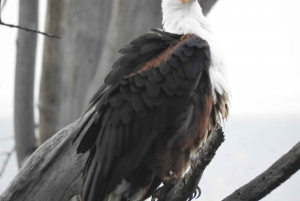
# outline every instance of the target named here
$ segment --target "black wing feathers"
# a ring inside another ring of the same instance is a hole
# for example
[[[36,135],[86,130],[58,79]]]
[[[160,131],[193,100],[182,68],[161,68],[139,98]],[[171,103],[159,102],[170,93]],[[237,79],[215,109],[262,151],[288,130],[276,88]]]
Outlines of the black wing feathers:
[[[161,31],[163,30],[154,29],[152,30],[158,33],[149,33],[142,36],[134,40],[128,45],[121,49],[119,52],[125,54],[120,59],[116,61],[114,65],[114,69],[109,73],[105,79],[105,83],[112,84],[122,79],[122,78],[130,73],[137,71],[139,67],[159,53],[169,47],[170,45],[178,43],[179,39],[180,39],[181,35],[171,34]]]
[[[84,172],[84,186],[83,201],[102,200],[124,179],[132,175],[132,171],[136,169],[157,135],[163,135],[164,130],[176,124],[177,117],[186,111],[191,98],[192,90],[194,90],[202,70],[207,67],[204,63],[209,63],[209,48],[206,42],[195,36],[182,39],[182,36],[154,29],[154,33],[148,33],[134,40],[119,51],[123,56],[113,65],[113,69],[105,79],[105,86],[100,89],[93,98],[91,104],[96,108],[82,125],[78,132],[84,134],[78,149],[79,154],[91,150]],[[169,47],[175,49],[168,56],[165,61],[156,66],[142,70],[143,65],[152,58],[158,55]]]

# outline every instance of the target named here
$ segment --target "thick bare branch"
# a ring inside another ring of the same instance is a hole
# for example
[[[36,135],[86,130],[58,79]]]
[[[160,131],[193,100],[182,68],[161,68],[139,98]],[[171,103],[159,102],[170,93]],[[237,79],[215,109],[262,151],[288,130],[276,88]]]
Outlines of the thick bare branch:
[[[78,120],[76,122],[66,127],[51,138],[38,148],[22,167],[14,179],[0,197],[0,201],[18,201],[29,200],[36,201],[40,200],[47,201],[64,201],[81,192],[81,175],[87,156],[87,155],[76,155],[76,149],[80,140],[77,140],[72,146],[72,140],[76,133],[76,127],[78,124]]]
[[[223,201],[238,201],[255,200],[259,200],[266,196],[272,191],[283,183],[288,179],[295,173],[300,169],[300,142],[298,142],[289,152],[284,155],[265,171],[247,184],[237,190],[232,194],[224,199]]]
[[[207,141],[197,152],[193,157],[191,162],[191,166],[190,170],[186,173],[184,177],[178,181],[172,189],[167,193],[166,201],[184,201],[191,197],[195,191],[197,187],[205,169],[214,157],[217,150],[224,141],[224,136],[221,126],[217,126],[210,135]]]

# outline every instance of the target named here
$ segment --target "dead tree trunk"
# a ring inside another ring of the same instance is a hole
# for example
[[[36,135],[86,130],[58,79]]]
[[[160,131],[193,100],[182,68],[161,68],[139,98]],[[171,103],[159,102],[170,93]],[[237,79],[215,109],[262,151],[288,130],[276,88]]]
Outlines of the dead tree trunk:
[[[21,167],[25,160],[32,154],[36,147],[36,141],[34,133],[35,133],[33,100],[34,96],[34,85],[35,65],[36,55],[37,35],[23,30],[19,30],[17,40],[17,51],[16,62],[15,83],[14,106],[14,123],[15,137],[18,166]],[[19,24],[32,29],[37,29],[38,25],[38,0],[19,0]]]

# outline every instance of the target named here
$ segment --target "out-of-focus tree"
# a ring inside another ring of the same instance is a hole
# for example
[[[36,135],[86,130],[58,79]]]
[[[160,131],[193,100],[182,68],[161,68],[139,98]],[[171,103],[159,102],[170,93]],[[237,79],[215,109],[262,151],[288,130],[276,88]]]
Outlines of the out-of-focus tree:
[[[21,30],[18,31],[17,44],[16,68],[15,75],[15,84],[14,107],[14,121],[15,139],[18,164],[20,168],[25,160],[32,154],[36,147],[36,142],[34,133],[35,129],[34,120],[34,109],[33,104],[35,65],[36,55],[37,35],[32,33]],[[19,0],[19,24],[26,26],[32,29],[37,29],[38,23],[38,0]]]

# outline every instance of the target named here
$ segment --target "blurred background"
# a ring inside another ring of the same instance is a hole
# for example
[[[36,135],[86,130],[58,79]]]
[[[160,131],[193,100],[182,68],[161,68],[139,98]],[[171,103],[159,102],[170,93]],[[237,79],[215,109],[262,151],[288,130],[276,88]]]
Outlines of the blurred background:
[[[2,22],[21,25],[59,35],[62,39],[58,40],[6,27],[0,25],[0,194],[4,191],[28,156],[42,143],[59,130],[79,118],[87,106],[87,102],[101,84],[113,61],[118,57],[117,50],[134,38],[154,27],[161,27],[160,0],[92,0],[82,1],[52,0],[44,1],[22,0],[20,6],[17,0],[7,0],[1,14]],[[226,139],[214,159],[205,172],[200,184],[202,194],[199,200],[209,201],[221,200],[238,188],[248,182],[263,171],[300,141],[300,56],[300,2],[296,0],[251,0],[218,0],[207,15],[212,24],[216,36],[223,50],[228,70],[229,81],[232,94],[230,116],[225,125],[225,133]],[[268,201],[300,201],[300,173],[298,172],[290,179],[262,200]]]

